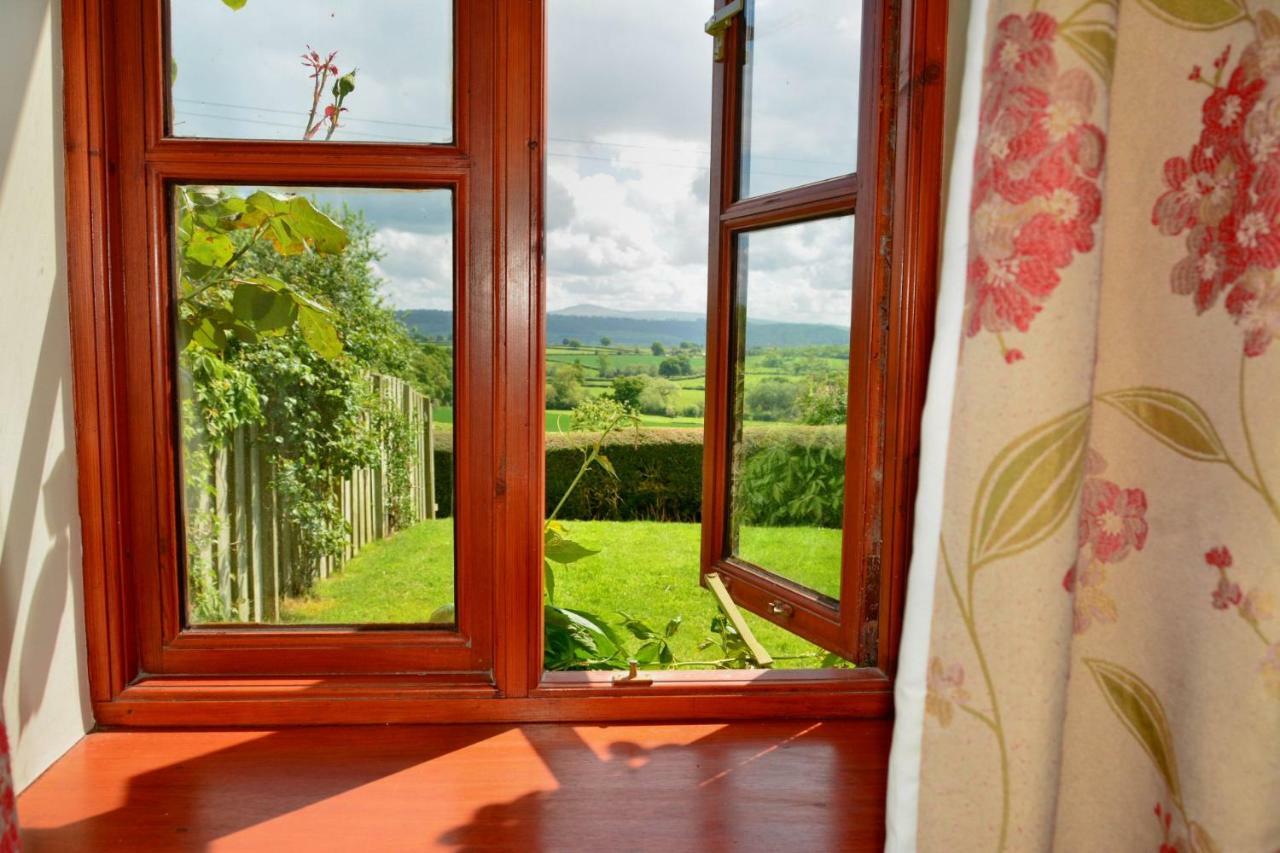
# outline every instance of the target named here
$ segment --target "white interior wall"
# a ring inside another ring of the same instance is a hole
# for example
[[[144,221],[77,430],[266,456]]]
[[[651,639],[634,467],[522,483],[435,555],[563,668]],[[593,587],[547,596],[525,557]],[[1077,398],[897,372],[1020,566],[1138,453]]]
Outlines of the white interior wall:
[[[14,780],[19,792],[83,735],[91,723],[86,676],[80,539],[72,409],[72,377],[67,299],[62,142],[62,67],[57,0],[4,0],[0,28],[0,673],[3,677],[3,714],[11,743]]]

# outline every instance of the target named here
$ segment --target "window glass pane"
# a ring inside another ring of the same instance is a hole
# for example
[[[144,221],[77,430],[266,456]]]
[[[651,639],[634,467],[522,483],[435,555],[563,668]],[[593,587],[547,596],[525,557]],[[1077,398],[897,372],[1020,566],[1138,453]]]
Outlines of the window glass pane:
[[[452,141],[453,66],[452,3],[448,0],[330,0],[322,4],[307,0],[170,0],[170,129],[175,136],[249,139],[443,143]]]
[[[737,239],[737,289],[734,335],[736,352],[729,549],[734,556],[835,599],[839,597],[844,482],[845,438],[852,290],[853,216],[846,216],[751,232]],[[786,319],[792,331],[785,337],[778,336],[779,321]]]
[[[861,18],[861,0],[746,0],[747,35],[746,60],[742,71],[743,95],[739,198],[744,198],[782,190],[853,172],[856,164]]]
[[[181,438],[180,492],[183,510],[187,611],[190,623],[453,623],[454,527],[452,519],[453,219],[450,190],[383,190],[184,186],[175,188],[176,370]]]

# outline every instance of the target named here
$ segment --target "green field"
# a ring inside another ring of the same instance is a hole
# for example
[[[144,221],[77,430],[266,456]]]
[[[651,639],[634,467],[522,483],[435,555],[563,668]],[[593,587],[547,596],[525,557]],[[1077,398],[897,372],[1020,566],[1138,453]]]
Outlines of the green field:
[[[582,384],[588,394],[598,397],[610,391],[614,377],[601,375],[601,356],[610,371],[640,366],[657,370],[664,359],[680,351],[672,349],[660,356],[644,348],[584,346],[578,348],[555,345],[547,347],[546,357],[548,376],[558,365],[575,364],[582,369]],[[848,359],[824,354],[833,348],[778,349],[747,355],[745,385],[748,392],[765,382],[804,383],[808,377],[817,373],[843,374],[848,368]],[[705,357],[695,351],[685,351],[692,374],[668,378],[681,389],[670,401],[677,412],[703,404],[705,399]],[[702,427],[702,417],[643,414],[641,423],[647,427]],[[569,431],[571,413],[566,409],[549,409],[544,417],[547,432]],[[446,425],[453,422],[452,406],[435,406],[436,421]],[[746,423],[755,426],[765,426],[786,421],[753,419],[749,414]]]
[[[602,552],[566,567],[557,567],[556,603],[616,620],[620,611],[659,627],[677,615],[684,619],[672,645],[679,661],[708,660],[715,652],[698,648],[717,609],[713,597],[698,585],[700,525],[679,523],[575,521],[567,524],[576,541]],[[370,544],[337,574],[318,583],[309,598],[285,602],[283,620],[292,623],[351,624],[420,623],[453,598],[453,520],[424,521],[388,539]],[[838,589],[840,531],[814,528],[774,528],[743,531],[743,549],[762,565],[820,589]],[[778,667],[815,667],[824,653],[819,648],[749,613],[747,618],[761,643],[779,660]]]
[[[671,418],[655,415],[641,415],[642,427],[672,427],[701,428],[703,424],[702,418]],[[571,412],[560,410],[545,412],[545,428],[547,432],[570,431]],[[440,424],[453,424],[453,408],[448,406],[436,406],[434,410],[436,422]]]

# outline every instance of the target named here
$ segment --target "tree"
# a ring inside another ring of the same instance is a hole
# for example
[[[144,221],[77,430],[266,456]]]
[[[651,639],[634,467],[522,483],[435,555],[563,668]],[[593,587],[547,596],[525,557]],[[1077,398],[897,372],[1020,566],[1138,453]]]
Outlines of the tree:
[[[658,368],[659,375],[664,377],[681,376],[686,376],[692,373],[691,363],[688,357],[683,354],[678,354],[666,358],[661,362]]]
[[[612,383],[610,394],[616,402],[628,409],[638,409],[640,404],[640,397],[649,383],[649,378],[642,376],[622,376],[614,379]]]
[[[611,338],[607,336],[602,336],[600,339],[601,346],[608,347],[612,344]]]
[[[647,382],[638,399],[638,407],[641,413],[674,417],[677,411],[675,403],[680,391],[680,387],[667,379],[657,379]]]
[[[420,339],[411,357],[408,376],[403,376],[423,394],[438,404],[452,404],[452,356],[450,350]]]
[[[800,422],[811,425],[844,424],[847,416],[847,379],[842,375],[834,373],[826,373],[809,377],[796,401],[796,409]]]
[[[794,416],[794,408],[800,389],[798,384],[784,380],[768,379],[747,388],[745,403],[748,413],[753,419],[766,421],[789,420]]]
[[[553,409],[572,409],[586,400],[588,395],[583,383],[584,372],[581,366],[576,364],[561,364],[556,366],[549,378],[546,390],[546,407]]]
[[[655,341],[651,345],[651,350],[654,356],[661,356],[665,354],[665,348],[662,343]]]

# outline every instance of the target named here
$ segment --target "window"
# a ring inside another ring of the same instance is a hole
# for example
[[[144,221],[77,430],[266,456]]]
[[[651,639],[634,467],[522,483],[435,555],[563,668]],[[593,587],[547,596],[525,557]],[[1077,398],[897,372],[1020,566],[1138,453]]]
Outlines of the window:
[[[543,673],[545,298],[545,173],[558,148],[589,158],[592,147],[545,132],[545,3],[338,1],[317,14],[309,4],[260,0],[67,0],[63,10],[68,132],[68,230],[91,685],[99,722],[120,725],[646,718],[698,715],[883,714],[889,706],[935,263],[943,3],[709,1],[712,132],[693,155],[710,191],[706,341],[677,341],[663,380],[678,388],[706,364],[700,552],[691,526],[689,582],[723,583],[743,610],[859,664],[836,672],[665,672],[614,687],[609,673]],[[408,584],[376,603],[364,593],[327,597],[410,527]],[[770,363],[768,324],[788,315],[798,322],[836,317],[837,339],[780,365]],[[758,488],[801,451],[827,455],[806,515]],[[771,444],[770,424],[804,410],[803,446]],[[808,53],[816,64],[797,75],[794,57]],[[808,266],[805,289],[796,287],[795,264]]]
[[[450,190],[415,190],[174,185],[173,190],[175,370],[181,436],[179,468],[186,624],[450,624],[455,614],[453,475],[452,439],[453,343],[453,218]],[[400,555],[371,556],[373,544],[412,530],[411,569],[383,584]],[[347,562],[362,555],[368,569],[344,573]]]
[[[892,584],[882,583],[883,547],[899,542],[903,477],[909,477],[909,457],[891,430],[891,413],[908,409],[891,382],[920,367],[889,348],[893,336],[908,332],[906,293],[897,290],[881,248],[892,238],[896,217],[883,215],[897,194],[883,110],[862,108],[891,98],[891,37],[882,30],[885,5],[842,2],[747,0],[722,6],[724,50],[716,75],[717,114],[711,239],[712,253],[707,381],[709,449],[704,462],[703,572],[721,577],[739,605],[861,666],[883,665],[881,607],[892,606]],[[807,348],[784,349],[760,344],[769,320],[781,317],[844,325],[846,338],[811,338]],[[782,410],[803,424],[788,437],[769,424]],[[842,83],[861,77],[861,88]]]

